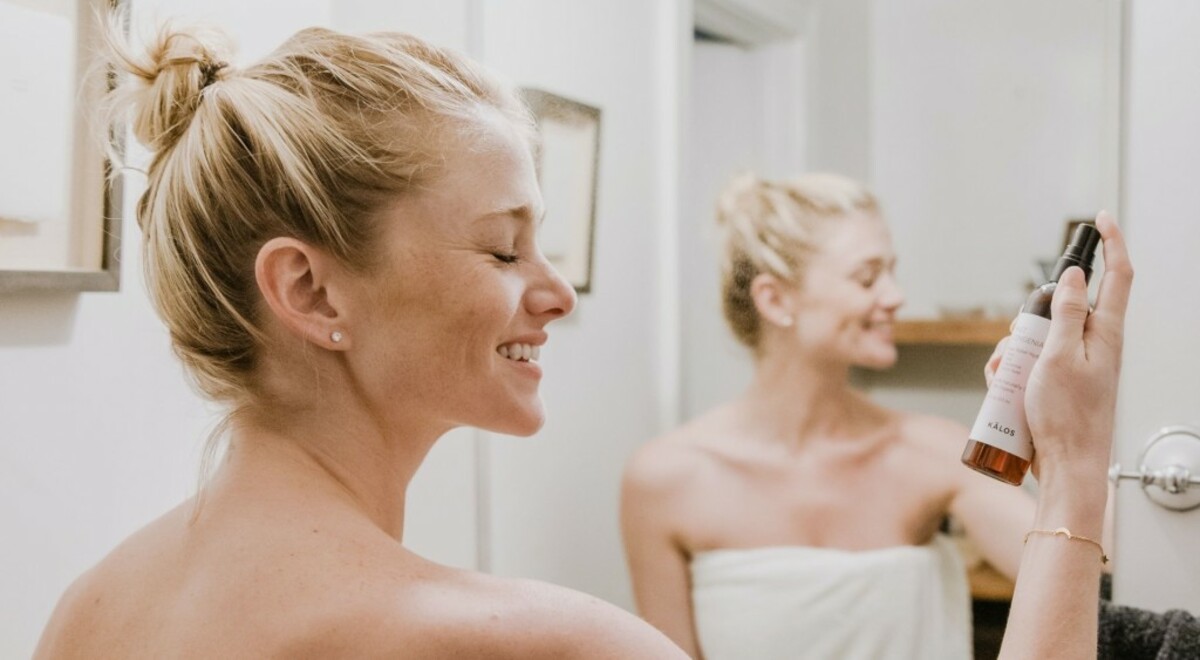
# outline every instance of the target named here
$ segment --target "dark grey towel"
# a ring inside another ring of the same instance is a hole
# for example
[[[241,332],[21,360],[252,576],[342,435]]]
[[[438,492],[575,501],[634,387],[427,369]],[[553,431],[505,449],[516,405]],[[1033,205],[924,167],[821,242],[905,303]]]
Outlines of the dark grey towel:
[[[1200,660],[1200,620],[1185,611],[1175,610],[1160,613],[1118,605],[1104,601],[1100,602],[1098,660]]]

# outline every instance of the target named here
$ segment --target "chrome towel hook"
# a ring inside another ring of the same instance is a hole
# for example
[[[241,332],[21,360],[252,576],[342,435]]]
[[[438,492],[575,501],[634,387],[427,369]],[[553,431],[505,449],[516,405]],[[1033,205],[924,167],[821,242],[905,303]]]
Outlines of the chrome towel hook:
[[[1146,496],[1160,506],[1175,511],[1186,511],[1200,507],[1200,429],[1182,424],[1163,428],[1150,437],[1138,460],[1138,472],[1122,471],[1119,463],[1114,463],[1109,470],[1109,480],[1118,487],[1121,481],[1131,479],[1139,481]]]

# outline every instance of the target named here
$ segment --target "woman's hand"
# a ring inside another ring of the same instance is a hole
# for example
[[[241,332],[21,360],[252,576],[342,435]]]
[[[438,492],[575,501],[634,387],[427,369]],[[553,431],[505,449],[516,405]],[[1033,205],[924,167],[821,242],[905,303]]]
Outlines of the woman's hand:
[[[1112,218],[1102,212],[1095,221],[1104,241],[1105,270],[1094,312],[1088,312],[1086,283],[1079,268],[1070,268],[1060,279],[1053,298],[1051,328],[1041,355],[1030,374],[1025,397],[1026,411],[1035,447],[1033,467],[1039,478],[1039,501],[1033,526],[1035,530],[1069,529],[1072,534],[1094,540],[1102,536],[1106,483],[1104,475],[1109,460],[1122,348],[1124,320],[1133,274],[1121,232]],[[1000,658],[1068,658],[1082,660],[1096,657],[1097,586],[1102,566],[1102,550],[1085,541],[1042,533],[1027,539],[1001,651]]]
[[[1096,224],[1103,239],[1105,268],[1094,311],[1089,314],[1086,283],[1080,268],[1069,268],[1059,280],[1052,303],[1052,322],[1044,348],[1030,375],[1025,398],[1027,416],[1035,447],[1034,468],[1039,477],[1048,470],[1082,474],[1103,473],[1109,463],[1122,350],[1124,321],[1133,272],[1122,234],[1114,219],[1105,212],[1097,216]]]

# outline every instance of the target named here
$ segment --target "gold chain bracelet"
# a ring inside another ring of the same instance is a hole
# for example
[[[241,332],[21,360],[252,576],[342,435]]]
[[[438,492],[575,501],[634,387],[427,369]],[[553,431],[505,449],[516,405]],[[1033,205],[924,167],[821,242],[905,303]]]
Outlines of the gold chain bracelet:
[[[1066,527],[1061,527],[1053,530],[1047,530],[1037,529],[1031,530],[1025,535],[1024,542],[1028,543],[1030,535],[1039,534],[1053,536],[1062,536],[1069,540],[1077,540],[1092,544],[1100,551],[1102,564],[1107,564],[1109,560],[1100,542],[1087,537],[1071,533]]]

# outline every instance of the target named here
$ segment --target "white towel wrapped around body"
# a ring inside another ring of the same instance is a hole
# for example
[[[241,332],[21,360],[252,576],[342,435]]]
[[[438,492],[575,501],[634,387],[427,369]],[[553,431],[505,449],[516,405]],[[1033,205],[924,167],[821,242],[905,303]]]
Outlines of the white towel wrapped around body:
[[[691,563],[693,609],[699,644],[706,660],[765,660],[810,658],[824,660],[959,660],[972,658],[970,600],[965,570],[952,541],[939,535],[927,545],[895,547],[864,551],[792,546],[716,550],[696,554]]]

